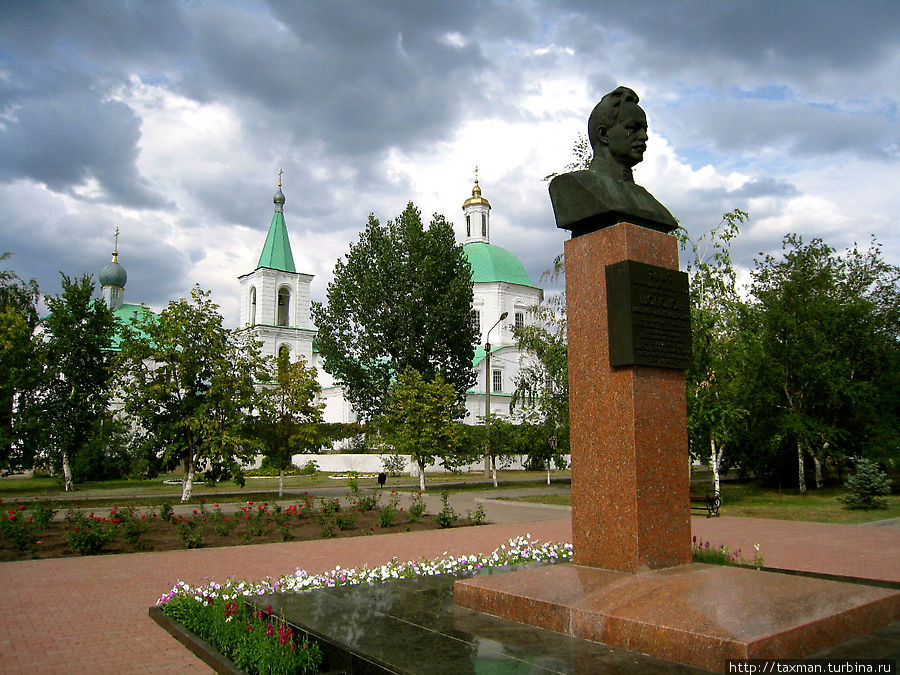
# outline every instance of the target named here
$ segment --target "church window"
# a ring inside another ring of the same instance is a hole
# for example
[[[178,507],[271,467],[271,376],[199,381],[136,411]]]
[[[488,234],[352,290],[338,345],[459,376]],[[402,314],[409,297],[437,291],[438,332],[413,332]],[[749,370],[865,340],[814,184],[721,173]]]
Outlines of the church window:
[[[482,218],[482,237],[486,237],[487,235],[487,218],[486,214],[483,213],[481,214]]]
[[[290,308],[290,289],[282,287],[284,288],[279,289],[277,297],[277,326],[289,326]]]
[[[471,237],[471,219],[470,215],[466,215],[466,217],[467,237]]]
[[[251,326],[256,325],[256,288],[251,286],[250,291],[249,316],[249,325]]]
[[[473,311],[472,326],[476,331],[480,332],[480,313],[477,309]]]
[[[519,329],[523,328],[525,324],[524,317],[524,312],[515,312],[515,328]]]
[[[503,381],[502,374],[502,370],[496,369],[492,371],[492,392],[502,392],[503,390],[502,385]]]

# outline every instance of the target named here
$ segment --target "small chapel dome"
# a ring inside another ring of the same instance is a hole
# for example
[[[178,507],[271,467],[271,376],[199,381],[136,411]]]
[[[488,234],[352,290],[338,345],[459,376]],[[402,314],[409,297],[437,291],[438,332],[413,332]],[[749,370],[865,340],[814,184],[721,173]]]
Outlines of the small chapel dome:
[[[472,192],[472,196],[463,203],[463,209],[471,205],[481,204],[490,208],[491,205],[487,199],[482,197],[482,192],[476,177]]]
[[[114,286],[124,288],[127,280],[127,274],[124,268],[116,261],[112,261],[105,266],[101,271],[99,275],[99,280],[102,286]]]

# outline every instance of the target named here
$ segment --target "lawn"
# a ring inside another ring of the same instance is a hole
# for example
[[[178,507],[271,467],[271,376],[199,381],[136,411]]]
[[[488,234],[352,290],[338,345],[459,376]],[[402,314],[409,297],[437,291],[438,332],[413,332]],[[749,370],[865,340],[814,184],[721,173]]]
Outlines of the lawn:
[[[809,490],[805,497],[796,490],[782,490],[760,487],[752,483],[727,482],[722,484],[722,500],[720,515],[725,516],[763,518],[853,524],[900,517],[900,495],[889,496],[889,508],[868,511],[846,510],[838,498],[843,492],[842,487],[827,487],[820,490]],[[514,501],[571,506],[571,494],[554,494],[519,498]]]
[[[0,499],[6,500],[33,497],[52,498],[62,507],[90,502],[92,506],[109,506],[126,501],[131,504],[158,504],[163,496],[176,503],[181,496],[180,475],[168,474],[152,479],[116,480],[76,484],[74,491],[68,494],[63,491],[61,479],[54,477],[39,477],[31,478],[9,477],[0,479]],[[224,481],[210,487],[199,480],[195,481],[191,503],[198,504],[203,500],[223,503],[271,500],[278,487],[278,476],[247,477],[245,486],[241,487],[230,481]],[[287,494],[299,494],[317,488],[339,488],[342,492],[346,485],[347,475],[318,472],[314,475],[290,475],[284,477],[284,488]],[[452,491],[489,488],[481,472],[467,474],[441,473],[426,475],[426,490],[430,492],[446,488]],[[546,472],[498,471],[499,488],[529,487],[546,478]],[[418,479],[407,476],[388,477],[386,488],[418,490]],[[358,478],[360,488],[377,487],[376,477],[370,475]],[[553,472],[554,483],[568,479],[568,472]]]

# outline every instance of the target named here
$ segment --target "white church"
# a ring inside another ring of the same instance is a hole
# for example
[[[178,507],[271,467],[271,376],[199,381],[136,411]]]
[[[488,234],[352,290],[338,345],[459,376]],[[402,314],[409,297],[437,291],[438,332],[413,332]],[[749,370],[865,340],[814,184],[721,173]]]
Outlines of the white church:
[[[543,290],[533,284],[522,264],[512,253],[490,242],[490,202],[483,196],[476,177],[472,194],[462,205],[467,234],[463,249],[472,268],[474,297],[473,302],[481,333],[472,364],[478,379],[467,395],[465,423],[476,424],[485,413],[486,387],[490,386],[490,413],[502,417],[509,417],[511,397],[519,371],[530,357],[516,348],[513,327],[526,325],[533,320],[530,309],[543,301]],[[285,198],[280,181],[274,197],[274,212],[256,268],[240,277],[240,327],[248,330],[261,341],[263,354],[275,356],[286,349],[292,362],[302,357],[317,370],[326,422],[353,422],[357,419],[340,385],[324,370],[314,346],[316,329],[311,320],[310,287],[313,276],[296,270],[284,215]],[[122,320],[128,321],[141,306],[123,303],[126,275],[114,251],[112,261],[100,272],[101,296]],[[490,343],[490,375],[486,371],[485,345]]]

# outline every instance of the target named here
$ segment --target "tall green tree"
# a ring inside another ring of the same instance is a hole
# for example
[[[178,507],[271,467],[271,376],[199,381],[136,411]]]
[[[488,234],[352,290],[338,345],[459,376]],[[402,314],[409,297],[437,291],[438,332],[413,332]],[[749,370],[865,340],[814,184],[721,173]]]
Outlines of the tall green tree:
[[[43,322],[44,334],[39,349],[41,372],[35,394],[27,399],[22,414],[31,437],[55,464],[62,467],[66,492],[74,489],[72,463],[81,449],[90,443],[109,404],[111,370],[109,350],[117,324],[112,311],[98,298],[92,298],[95,287],[89,274],[75,280],[62,273],[62,295],[46,298],[50,315]]]
[[[312,303],[312,316],[318,328],[317,347],[324,360],[324,368],[345,387],[347,397],[360,417],[367,421],[383,413],[387,393],[393,377],[411,367],[429,382],[439,375],[451,385],[459,402],[464,401],[466,391],[474,384],[475,376],[471,366],[478,334],[474,322],[471,270],[461,246],[456,243],[451,224],[436,213],[427,229],[423,225],[420,212],[411,202],[397,218],[383,226],[372,214],[358,241],[335,267],[333,280],[327,287],[327,304]]]
[[[465,413],[465,406],[459,401],[453,386],[438,373],[431,381],[425,378],[413,368],[407,367],[396,379],[388,394],[385,419],[386,437],[400,454],[409,454],[418,465],[421,491],[425,491],[425,467],[433,463],[436,457],[453,455],[459,442],[460,426],[457,422]]]
[[[22,444],[13,426],[17,396],[27,398],[39,371],[35,351],[37,342],[32,335],[38,319],[37,306],[39,295],[37,282],[33,279],[26,283],[11,269],[0,269],[0,472],[30,467],[31,449]],[[7,252],[0,254],[0,262],[7,260],[11,254]]]
[[[323,435],[321,431],[323,403],[317,402],[317,395],[321,388],[316,379],[315,369],[306,365],[305,358],[290,364],[287,352],[281,352],[275,364],[274,373],[268,383],[261,388],[256,399],[257,424],[263,444],[263,452],[279,470],[279,496],[283,496],[283,483],[284,471],[291,465],[293,453],[313,452],[320,444]]]
[[[736,274],[730,257],[730,243],[739,233],[740,226],[748,217],[747,213],[738,209],[725,214],[718,226],[694,240],[682,229],[679,234],[681,246],[689,258],[688,265],[693,358],[691,367],[686,373],[688,428],[692,455],[708,459],[713,475],[714,491],[720,492],[720,478],[726,451],[733,445],[736,428],[747,413],[742,397],[741,380],[744,352],[737,321],[743,303],[737,291]]]
[[[265,378],[265,366],[257,344],[246,332],[226,329],[217,305],[209,299],[209,293],[196,286],[191,290],[191,298],[173,301],[157,316],[146,310],[125,332],[121,354],[123,399],[126,411],[136,419],[161,452],[165,466],[172,467],[181,461],[184,467],[182,501],[190,500],[196,471],[207,466],[219,468],[239,480],[242,476],[241,465],[256,454],[259,444],[248,421],[255,395],[254,381]]]
[[[525,422],[539,428],[531,430],[535,443],[526,453],[531,463],[546,466],[549,474],[551,461],[559,467],[563,464],[562,456],[569,452],[569,399],[568,376],[566,296],[564,291],[549,297],[546,303],[531,308],[535,321],[514,331],[518,348],[533,357],[520,367],[510,407],[517,409]],[[552,269],[544,273],[543,278],[552,283],[560,281],[564,274],[563,256],[557,256]]]
[[[806,492],[806,457],[813,460],[817,486],[821,485],[825,463],[879,450],[897,456],[896,396],[897,362],[900,326],[897,320],[900,303],[900,269],[883,262],[877,244],[862,252],[855,248],[842,256],[819,238],[806,244],[798,234],[785,236],[781,258],[769,255],[758,261],[752,273],[751,298],[743,325],[756,366],[755,381],[764,393],[755,399],[760,416],[770,415],[770,437],[776,439],[775,450],[791,447],[796,454],[797,479],[801,492]]]

